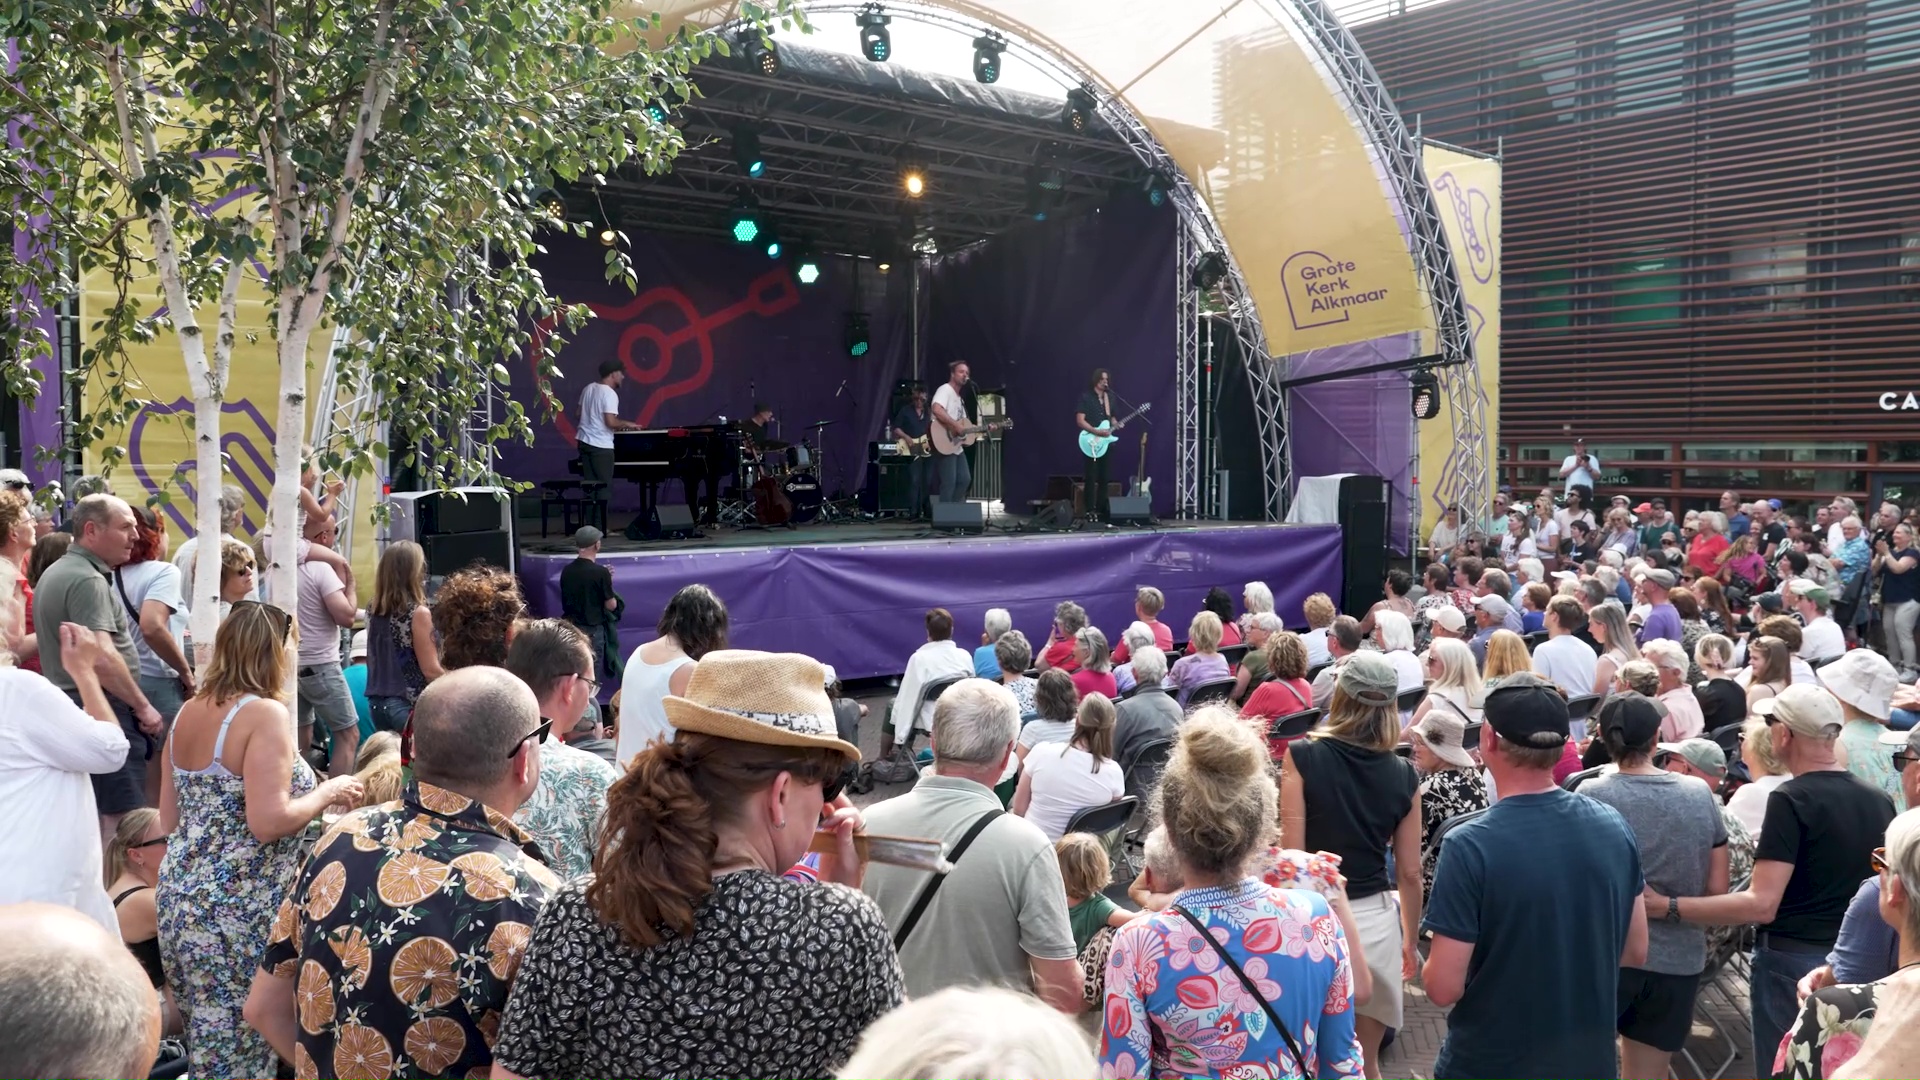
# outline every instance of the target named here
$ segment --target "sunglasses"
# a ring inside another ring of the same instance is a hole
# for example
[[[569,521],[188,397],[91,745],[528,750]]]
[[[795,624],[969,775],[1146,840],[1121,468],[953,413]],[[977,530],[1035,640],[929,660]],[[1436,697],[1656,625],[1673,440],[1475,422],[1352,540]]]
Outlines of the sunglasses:
[[[1886,857],[1886,847],[1874,848],[1870,855],[1870,864],[1875,874],[1883,874],[1889,872],[1889,864]]]
[[[544,744],[552,728],[554,721],[543,717],[541,724],[517,741],[513,748],[506,756],[510,759],[519,752],[520,748],[527,742],[531,740],[539,744]]]
[[[846,787],[848,776],[845,770],[822,783],[822,797],[824,803],[831,803],[839,797]]]
[[[159,837],[130,845],[130,849],[138,849],[152,847],[167,844],[170,840],[171,834],[166,834]]]
[[[293,620],[291,614],[276,606],[256,600],[242,600],[234,603],[231,608],[230,615],[240,613],[243,609],[256,608],[264,611],[277,628],[283,643],[290,637]]]
[[[1892,753],[1892,761],[1896,772],[1904,771],[1907,766],[1917,760],[1914,754],[1905,750]]]

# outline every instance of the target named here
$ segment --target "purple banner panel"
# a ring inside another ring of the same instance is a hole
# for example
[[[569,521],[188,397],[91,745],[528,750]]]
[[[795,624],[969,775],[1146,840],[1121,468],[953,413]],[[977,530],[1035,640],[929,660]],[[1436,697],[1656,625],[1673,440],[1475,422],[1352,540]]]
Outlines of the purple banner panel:
[[[1277,613],[1290,625],[1302,625],[1305,597],[1320,590],[1338,596],[1341,577],[1340,531],[1334,526],[1224,525],[1220,527],[1052,536],[995,537],[838,544],[690,553],[602,555],[627,606],[620,629],[623,652],[651,639],[657,614],[678,588],[697,581],[713,588],[730,608],[733,646],[805,653],[833,666],[843,680],[899,674],[911,653],[925,641],[924,612],[939,605],[956,616],[955,641],[970,650],[979,643],[985,611],[1004,606],[1038,650],[1045,645],[1055,604],[1068,598],[1079,603],[1113,642],[1133,619],[1134,591],[1148,585],[1161,589],[1167,601],[1164,617],[1180,640],[1210,587],[1224,587],[1238,600],[1246,581],[1264,580],[1274,592]],[[530,607],[541,616],[559,616],[559,575],[571,556],[526,554],[519,569]]]

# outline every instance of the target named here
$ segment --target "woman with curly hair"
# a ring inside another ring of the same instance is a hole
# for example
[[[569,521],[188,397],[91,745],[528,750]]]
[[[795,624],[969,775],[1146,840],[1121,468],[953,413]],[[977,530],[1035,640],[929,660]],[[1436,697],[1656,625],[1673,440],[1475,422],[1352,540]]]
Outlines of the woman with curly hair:
[[[0,490],[0,558],[10,564],[16,581],[13,625],[4,628],[5,640],[0,643],[18,657],[20,667],[37,672],[40,668],[33,615],[33,592],[29,577],[29,567],[36,541],[36,535],[31,503],[24,491]],[[0,566],[0,576],[7,569]]]
[[[904,980],[884,915],[872,899],[858,891],[865,872],[853,839],[861,817],[841,793],[848,763],[859,761],[858,748],[839,739],[820,663],[799,655],[720,650],[695,666],[684,692],[665,699],[673,737],[645,747],[609,793],[606,820],[591,877],[578,878],[550,896],[527,946],[494,1048],[494,1077],[629,1076],[832,1076],[846,1062],[867,1026],[904,1001]],[[811,846],[819,830],[835,839],[815,881],[785,876]]]
[[[510,629],[526,613],[526,606],[515,577],[505,569],[476,563],[451,575],[442,583],[431,612],[432,625],[439,629],[442,640],[440,663],[444,671],[471,666],[504,666]]]

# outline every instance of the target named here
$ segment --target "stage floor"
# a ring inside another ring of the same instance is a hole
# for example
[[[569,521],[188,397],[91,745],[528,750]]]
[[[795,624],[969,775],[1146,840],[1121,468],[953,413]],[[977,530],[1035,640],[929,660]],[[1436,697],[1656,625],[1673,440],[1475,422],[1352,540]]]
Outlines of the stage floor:
[[[1037,651],[1047,642],[1054,606],[1063,599],[1078,602],[1113,642],[1132,620],[1136,589],[1154,585],[1167,597],[1164,619],[1181,639],[1209,588],[1224,588],[1237,607],[1246,581],[1266,581],[1284,622],[1303,625],[1302,602],[1313,592],[1340,593],[1340,532],[1337,526],[1215,522],[1170,522],[1150,527],[1061,532],[1016,532],[992,529],[980,536],[935,534],[924,524],[867,521],[771,529],[714,529],[701,539],[635,542],[610,534],[600,556],[626,605],[619,625],[623,655],[652,637],[659,612],[674,592],[688,583],[706,583],[728,604],[734,647],[805,653],[833,666],[843,680],[898,674],[926,638],[924,615],[929,608],[944,607],[955,617],[954,641],[970,651],[981,643],[984,614],[990,608],[1006,608]],[[557,536],[522,541],[519,574],[533,613],[560,616],[558,577],[575,555],[570,539]]]

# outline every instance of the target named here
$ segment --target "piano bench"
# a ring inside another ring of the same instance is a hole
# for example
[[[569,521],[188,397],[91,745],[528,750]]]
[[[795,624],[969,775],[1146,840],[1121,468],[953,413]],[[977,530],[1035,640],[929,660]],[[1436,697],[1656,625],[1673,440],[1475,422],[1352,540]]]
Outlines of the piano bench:
[[[603,482],[591,482],[583,481],[576,484],[582,491],[581,499],[562,501],[563,517],[563,528],[570,534],[582,525],[594,525],[604,532],[607,527],[607,501],[609,497],[609,485]]]
[[[549,514],[554,506],[562,507],[563,525],[571,519],[567,508],[568,504],[576,504],[582,499],[578,493],[569,497],[568,493],[581,487],[578,479],[545,480],[540,484],[541,538],[547,538],[549,531]]]

